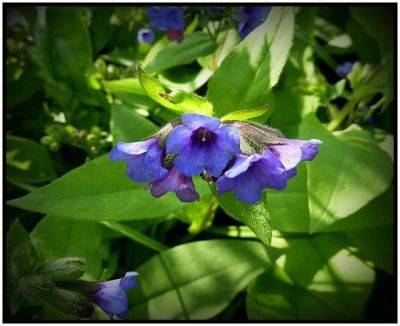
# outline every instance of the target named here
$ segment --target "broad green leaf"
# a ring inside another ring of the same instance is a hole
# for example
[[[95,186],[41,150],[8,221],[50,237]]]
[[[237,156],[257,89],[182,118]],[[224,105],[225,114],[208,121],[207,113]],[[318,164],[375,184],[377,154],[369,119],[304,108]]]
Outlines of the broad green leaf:
[[[334,135],[327,131],[315,117],[308,115],[300,126],[300,139],[319,139],[324,142],[320,146],[320,152],[314,161],[307,163],[308,179],[308,190],[310,217],[310,232],[315,232],[342,218],[346,217],[354,213],[387,189],[391,183],[393,170],[391,159],[376,143],[367,132],[354,125],[343,131]]]
[[[257,236],[261,242],[262,242],[268,247],[270,246],[272,233],[271,220],[267,208],[265,197],[259,202],[255,204],[249,205],[237,199],[233,193],[227,193],[219,196],[214,189],[214,193],[215,193],[221,206],[228,215],[242,222],[250,228]]]
[[[303,117],[310,112],[315,112],[320,105],[320,101],[318,97],[314,95],[308,95],[299,91],[299,85],[300,81],[305,81],[308,83],[318,84],[317,71],[313,50],[310,46],[314,38],[316,10],[307,6],[299,9],[296,15],[295,37],[294,38],[288,61],[283,70],[281,80],[278,87],[272,89],[273,102],[272,113],[268,123],[273,127],[278,129],[282,132],[289,138],[294,138],[298,136],[298,129]]]
[[[21,183],[38,183],[53,180],[56,176],[55,168],[49,152],[46,147],[31,140],[15,136],[7,135],[6,140],[6,160],[7,166],[6,175],[7,181]]]
[[[374,267],[382,269],[392,275],[394,274],[395,255],[394,251],[395,245],[395,235],[394,224],[384,226],[348,232],[346,232],[347,236],[357,249],[357,256],[366,261],[371,262]]]
[[[288,232],[302,232],[307,233],[309,232],[310,218],[308,206],[307,177],[307,172],[304,163],[300,163],[300,166],[297,167],[297,175],[288,181],[287,188],[279,191],[275,190],[266,190],[266,200],[271,220],[272,228],[278,230]]]
[[[139,80],[136,78],[127,78],[123,79],[107,81],[103,81],[102,83],[105,89],[109,92],[114,96],[127,104],[134,107],[147,109],[155,107],[156,103],[149,98],[146,93],[141,86]]]
[[[153,134],[157,131],[157,127],[149,120],[123,105],[113,104],[111,107],[111,133],[113,137],[113,142],[115,143],[119,141],[126,142],[130,142],[139,141]]]
[[[84,279],[93,280],[97,280],[100,275],[101,267],[100,243],[102,239],[102,234],[100,226],[95,222],[77,220],[55,216],[48,215],[41,219],[32,231],[30,235],[33,243],[37,251],[42,263],[66,257],[77,257],[85,259],[86,263],[86,270],[84,275]]]
[[[305,236],[300,237],[286,238],[287,248],[276,249],[275,253],[270,254],[277,256],[276,267],[261,275],[254,284],[249,287],[248,292],[247,308],[249,319],[315,319],[319,320],[354,319],[358,320],[363,318],[364,306],[370,294],[375,278],[374,270],[369,267],[352,253],[351,244],[343,234],[331,235]]]
[[[260,116],[266,113],[267,113],[268,109],[266,108],[261,108],[257,109],[245,110],[231,112],[221,117],[222,122],[223,121],[232,120],[246,120]]]
[[[221,64],[224,59],[236,45],[240,42],[240,38],[236,29],[229,29],[223,31],[219,33],[216,40],[219,45],[215,52],[206,56],[198,58],[198,62],[202,67],[207,69],[211,71],[215,71]]]
[[[158,78],[161,83],[171,91],[184,90],[182,91],[192,92],[198,89],[205,84],[212,75],[212,71],[205,69],[198,70],[198,66],[191,70],[191,66],[180,66],[178,67],[172,68],[164,71],[158,75]]]
[[[366,6],[360,7],[350,7],[350,15],[363,26],[367,33],[374,38],[379,44],[382,56],[393,53],[395,16],[393,10],[388,6],[379,7],[371,6]]]
[[[164,216],[182,207],[186,204],[180,202],[172,192],[158,199],[151,196],[149,190],[144,189],[144,184],[132,182],[126,175],[125,162],[110,162],[107,154],[77,168],[49,184],[23,197],[9,201],[10,205],[24,209],[51,215],[82,220],[89,220],[96,221],[145,219]]]
[[[213,110],[212,105],[208,100],[193,93],[190,93],[182,90],[167,94],[161,83],[155,78],[148,76],[138,65],[137,69],[138,77],[143,88],[150,98],[154,100],[158,103],[178,114],[181,114],[187,112],[198,113],[211,115]]]
[[[144,68],[147,73],[159,72],[172,67],[188,64],[194,61],[199,57],[212,53],[217,48],[218,44],[213,42],[210,38],[209,35],[201,32],[194,32],[184,37],[183,43],[177,44],[176,42],[172,42],[165,47],[159,52],[156,55],[150,63],[146,66]]]
[[[265,249],[260,243],[242,240],[207,240],[183,244],[163,252],[147,261],[136,270],[140,276],[140,286],[129,293],[129,319],[173,319],[177,320],[186,319],[208,319],[213,317],[223,310],[233,299],[239,293],[257,276],[264,270],[268,261]]]
[[[365,206],[353,214],[345,218],[340,219],[324,228],[322,232],[337,232],[356,231],[360,231],[365,229],[378,228],[391,225],[394,223],[394,200],[393,187],[390,187],[385,193],[375,198]]]
[[[228,54],[209,82],[207,96],[214,106],[215,115],[219,117],[236,110],[243,109],[250,109],[265,106],[268,98],[270,89],[278,82],[279,76],[285,64],[292,43],[294,23],[294,15],[293,8],[289,7],[274,7],[269,14],[266,22],[257,28]]]

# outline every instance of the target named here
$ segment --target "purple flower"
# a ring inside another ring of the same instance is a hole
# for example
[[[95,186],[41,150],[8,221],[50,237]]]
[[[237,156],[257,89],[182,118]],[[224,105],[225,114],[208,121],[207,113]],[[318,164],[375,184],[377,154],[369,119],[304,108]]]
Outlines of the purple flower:
[[[164,179],[160,180],[150,183],[151,192],[153,196],[157,198],[162,196],[166,193],[170,191],[175,192],[178,198],[183,202],[190,202],[199,199],[199,195],[196,191],[192,179],[180,173],[176,168],[172,167],[169,171],[167,175]]]
[[[287,180],[295,176],[297,171],[295,167],[302,160],[311,160],[319,153],[318,145],[322,143],[320,140],[308,140],[310,141],[285,139],[285,143],[279,144],[269,145],[262,155],[257,154],[253,154],[249,156],[237,155],[233,166],[225,172],[223,176],[219,177],[217,181],[218,191],[222,193],[229,191],[234,191],[238,199],[250,204],[256,203],[260,200],[263,187],[279,190],[286,187]]]
[[[241,39],[243,39],[255,29],[265,21],[271,9],[271,6],[240,6],[240,12],[243,20],[239,23],[238,30]]]
[[[185,28],[184,13],[182,7],[172,6],[153,6],[147,8],[147,14],[150,20],[151,25],[154,29],[166,32],[169,39],[174,40],[181,42],[183,38],[183,32]]]
[[[234,126],[226,124],[221,124],[220,119],[197,114],[182,114],[182,120],[183,124],[174,128],[167,140],[166,152],[172,154],[179,154],[175,159],[174,164],[180,172],[189,177],[200,174],[204,170],[213,176],[217,177],[221,175],[228,162],[232,159],[234,155],[240,153],[240,139],[239,134]]]
[[[139,142],[127,143],[120,142],[116,144],[112,151],[110,153],[110,161],[122,160],[127,162],[127,176],[137,182],[152,182],[161,179],[168,174],[168,170],[162,167],[162,162],[163,150],[159,147],[157,138],[151,138],[151,139]]]
[[[343,78],[347,76],[348,73],[352,70],[353,64],[353,63],[348,61],[340,65],[338,65],[335,71],[336,71],[336,74]]]
[[[274,155],[280,160],[287,171],[293,170],[297,165],[300,161],[304,160],[311,161],[319,153],[318,146],[322,141],[315,139],[310,140],[306,141],[307,140],[286,139],[284,144],[270,145],[269,148]]]
[[[95,302],[104,312],[108,314],[111,320],[115,314],[120,318],[126,317],[128,310],[128,297],[126,291],[137,286],[136,278],[139,274],[135,272],[127,272],[123,278],[98,283],[99,289],[94,292],[90,294]]]
[[[234,190],[237,198],[249,204],[257,203],[260,199],[263,188],[270,188],[279,190],[286,187],[288,177],[285,169],[282,163],[267,149],[262,155],[254,154],[249,156],[241,155],[236,156],[233,166],[222,176],[217,179],[218,192],[223,193]]]
[[[150,43],[154,42],[155,37],[153,32],[151,29],[143,28],[138,31],[138,41],[141,43]]]

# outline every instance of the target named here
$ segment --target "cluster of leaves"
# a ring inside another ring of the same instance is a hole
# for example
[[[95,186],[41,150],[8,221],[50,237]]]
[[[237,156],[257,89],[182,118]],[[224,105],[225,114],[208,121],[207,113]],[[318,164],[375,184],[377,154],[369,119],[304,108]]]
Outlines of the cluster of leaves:
[[[9,26],[7,67],[7,170],[8,224],[18,216],[30,232],[30,239],[44,262],[68,256],[86,258],[87,267],[84,278],[88,280],[104,280],[134,269],[140,274],[140,286],[130,292],[129,319],[311,319],[322,320],[392,318],[395,306],[373,316],[367,315],[382,308],[384,300],[374,310],[367,304],[381,292],[373,290],[380,275],[393,283],[393,167],[393,39],[393,15],[390,7],[274,7],[266,21],[241,42],[235,27],[224,25],[212,39],[195,17],[188,26],[182,43],[171,42],[163,35],[153,45],[136,43],[136,33],[145,18],[144,9],[139,7],[111,8],[47,8],[44,21],[39,8],[16,7],[28,24]],[[202,200],[188,204],[180,203],[172,193],[156,199],[126,177],[123,162],[110,163],[106,153],[116,141],[134,142],[152,134],[162,125],[185,112],[197,112],[227,119],[250,119],[277,128],[290,138],[321,139],[320,153],[314,161],[300,165],[297,175],[284,191],[266,191],[262,201],[250,206],[236,200],[231,193],[220,197],[204,182],[194,182]],[[335,73],[336,65],[350,58],[357,61],[345,79],[339,79]],[[70,317],[47,307],[34,316],[43,319],[65,319]],[[137,62],[144,68],[134,75]],[[99,311],[92,318],[106,318]]]

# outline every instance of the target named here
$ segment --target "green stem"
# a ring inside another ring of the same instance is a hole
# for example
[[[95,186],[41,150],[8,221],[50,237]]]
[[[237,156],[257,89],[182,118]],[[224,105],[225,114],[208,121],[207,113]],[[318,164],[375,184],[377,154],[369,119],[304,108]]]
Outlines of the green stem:
[[[117,222],[106,221],[102,221],[101,224],[139,243],[155,251],[160,252],[164,251],[169,248],[163,244],[164,243],[159,242],[148,236],[130,227]]]
[[[358,99],[350,99],[343,108],[329,124],[328,123],[327,129],[330,131],[334,131],[350,113],[351,113],[358,101]]]

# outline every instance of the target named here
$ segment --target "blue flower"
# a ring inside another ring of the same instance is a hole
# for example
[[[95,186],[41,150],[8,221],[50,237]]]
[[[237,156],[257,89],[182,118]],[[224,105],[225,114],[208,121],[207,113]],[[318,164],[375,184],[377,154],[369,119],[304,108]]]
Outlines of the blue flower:
[[[182,114],[182,125],[176,126],[167,139],[166,152],[172,154],[178,154],[174,162],[179,171],[188,177],[198,175],[205,170],[211,175],[217,177],[221,175],[228,162],[232,159],[234,155],[240,153],[240,139],[239,134],[234,126],[226,124],[221,124],[220,119],[197,114]]]
[[[338,75],[343,78],[347,76],[347,75],[352,69],[354,63],[347,61],[342,64],[337,66],[336,70],[335,70],[337,74]]]
[[[143,28],[138,31],[138,41],[141,43],[150,43],[154,42],[155,38],[153,31],[151,29]]]
[[[127,173],[128,177],[137,182],[152,182],[161,179],[167,175],[168,171],[162,165],[163,150],[158,145],[158,138],[151,138],[151,139],[139,142],[127,143],[120,142],[116,144],[112,151],[110,153],[110,161],[122,160],[127,162]]]
[[[150,20],[151,25],[154,29],[166,32],[169,39],[174,40],[181,42],[183,38],[183,32],[185,28],[184,12],[182,7],[172,6],[153,6],[147,8],[147,14]]]
[[[242,21],[239,23],[238,30],[241,39],[243,39],[255,29],[265,21],[272,7],[270,6],[241,6],[240,9],[240,13],[242,17]]]
[[[111,320],[115,314],[120,318],[125,318],[127,314],[128,310],[128,297],[126,291],[137,286],[136,278],[139,274],[135,272],[127,272],[123,278],[98,283],[99,289],[94,292],[90,294],[95,302],[104,312],[108,314]]]
[[[269,145],[262,155],[257,154],[253,154],[249,156],[241,155],[236,156],[233,166],[225,172],[223,176],[219,177],[217,181],[218,191],[222,193],[229,191],[234,191],[237,198],[249,204],[257,203],[261,198],[262,188],[269,188],[278,190],[286,188],[287,180],[296,175],[296,166],[302,160],[311,160],[319,153],[318,145],[322,143],[320,140],[311,140],[307,141],[299,140],[286,139],[284,144]]]
[[[220,177],[217,179],[218,192],[223,193],[230,191],[234,191],[237,198],[249,204],[257,203],[261,198],[262,188],[270,188],[279,190],[286,187],[288,177],[285,169],[282,163],[267,149],[262,155],[257,154],[253,154],[249,156],[241,155],[236,156],[233,166]]]
[[[172,167],[169,171],[167,175],[164,179],[150,183],[151,192],[153,196],[157,198],[162,196],[166,193],[170,191],[175,192],[180,201],[185,202],[190,202],[195,200],[199,200],[199,195],[196,191],[192,179],[180,173],[176,168]]]

